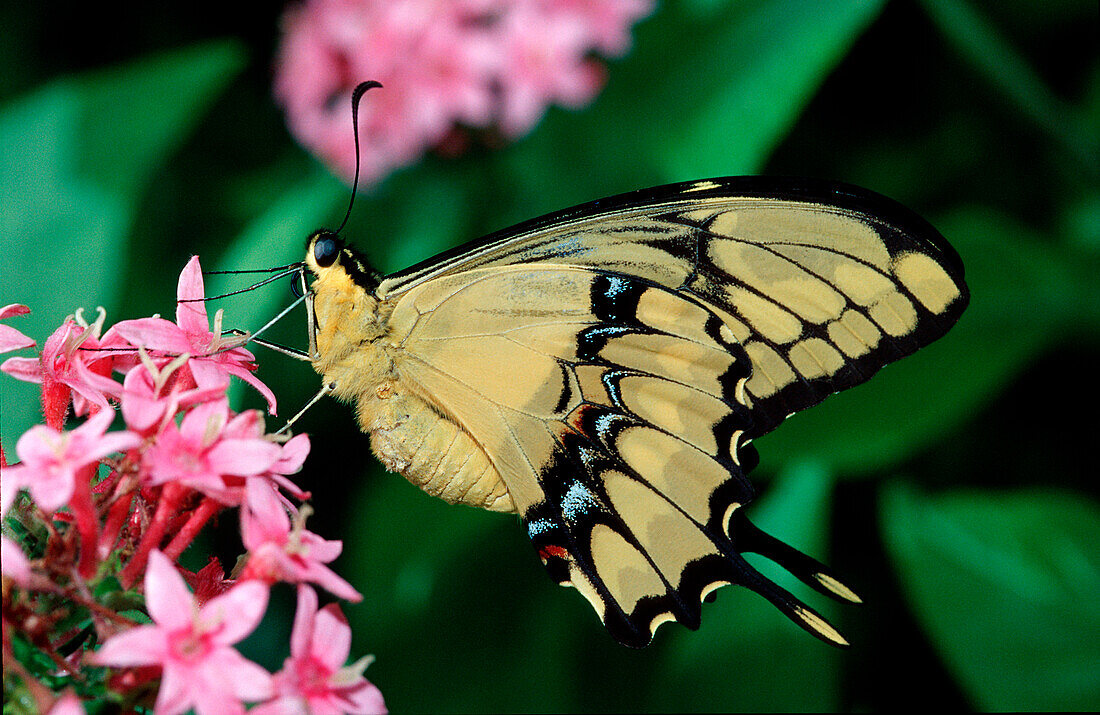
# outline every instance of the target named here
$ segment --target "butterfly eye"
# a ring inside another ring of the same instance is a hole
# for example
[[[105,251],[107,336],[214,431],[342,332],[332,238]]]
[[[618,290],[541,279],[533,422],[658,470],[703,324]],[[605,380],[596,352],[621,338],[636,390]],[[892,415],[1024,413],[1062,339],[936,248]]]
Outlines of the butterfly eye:
[[[316,238],[313,249],[315,263],[322,268],[326,268],[332,265],[335,261],[340,251],[340,240],[333,234],[321,234]]]

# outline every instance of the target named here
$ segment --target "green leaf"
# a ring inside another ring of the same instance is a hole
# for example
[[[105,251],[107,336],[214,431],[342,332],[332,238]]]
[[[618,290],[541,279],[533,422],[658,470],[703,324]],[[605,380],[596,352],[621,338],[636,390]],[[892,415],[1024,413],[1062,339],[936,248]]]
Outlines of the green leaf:
[[[701,629],[695,634],[667,625],[668,647],[653,677],[654,709],[679,712],[685,708],[685,693],[693,693],[687,708],[700,711],[835,711],[839,706],[841,653],[792,624],[770,604],[747,589],[730,587],[718,591],[716,603],[704,605]],[[824,559],[833,481],[829,473],[819,465],[804,463],[781,473],[758,504],[752,507],[751,517],[758,526],[798,549]],[[752,555],[753,566],[828,617],[838,610],[801,584],[776,565]]]
[[[818,459],[845,476],[869,474],[895,465],[950,434],[1071,327],[1079,324],[1081,316],[1096,312],[1095,305],[1089,308],[1089,263],[1045,247],[1041,238],[1007,217],[981,208],[959,210],[936,223],[962,255],[972,296],[970,306],[953,329],[936,343],[886,368],[865,384],[830,398],[823,404],[793,417],[757,443],[764,463],[781,465],[788,460]]]
[[[1100,563],[1095,545],[1100,542],[1100,510],[1095,503],[1077,494],[1036,489],[998,493],[990,491],[954,491],[930,497],[900,483],[883,490],[880,516],[884,538],[907,597],[944,661],[979,708],[991,710],[1095,710],[1100,702]]]
[[[1057,97],[1046,85],[1025,59],[987,20],[968,3],[962,0],[923,0],[924,8],[946,37],[975,69],[1009,100],[1017,111],[1058,142],[1095,175],[1100,169],[1100,141],[1084,117]]]
[[[669,2],[635,28],[634,50],[626,59],[610,64],[608,86],[592,105],[577,113],[553,108],[535,132],[494,159],[504,210],[495,228],[601,196],[676,181],[759,172],[773,149],[783,138],[820,85],[884,3],[855,0],[810,4],[796,1],[749,0],[727,3],[709,3],[684,11]]]
[[[885,4],[860,0],[808,4],[799,0],[783,2],[741,2],[731,5],[725,24],[707,20],[690,40],[679,46],[669,70],[652,79],[668,125],[658,140],[648,143],[647,149],[661,169],[663,179],[670,181],[759,172],[775,146],[783,138],[819,86]]]
[[[0,263],[0,283],[6,287],[5,301],[26,303],[33,312],[15,326],[41,343],[70,314],[83,305],[91,321],[97,305],[112,311],[119,297],[118,267],[145,183],[160,164],[183,139],[214,96],[236,73],[244,61],[237,45],[223,42],[194,47],[98,72],[64,78],[0,107],[0,224],[4,261]],[[4,407],[0,429],[5,435],[17,435],[38,420],[37,389],[5,378],[2,385]]]

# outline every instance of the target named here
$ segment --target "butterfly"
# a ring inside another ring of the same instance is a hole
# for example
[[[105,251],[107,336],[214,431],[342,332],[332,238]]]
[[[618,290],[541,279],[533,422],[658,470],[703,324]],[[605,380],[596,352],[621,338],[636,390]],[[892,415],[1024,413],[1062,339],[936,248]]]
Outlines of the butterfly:
[[[870,378],[879,368],[939,338],[955,323],[970,300],[959,255],[931,225],[897,203],[856,187],[807,180],[741,177],[674,184],[594,201],[500,231],[385,277],[333,231],[319,230],[308,239],[306,261],[311,358],[327,393],[355,405],[359,423],[383,465],[444,501],[518,514],[549,576],[562,585],[574,587],[589,601],[612,636],[626,646],[645,647],[664,621],[699,628],[701,604],[718,587],[735,583],[759,593],[805,630],[836,646],[848,643],[822,616],[751,567],[743,554],[759,552],[823,594],[858,603],[857,595],[819,562],[754,527],[744,512],[755,492],[746,476],[758,460],[751,443],[792,414]]]

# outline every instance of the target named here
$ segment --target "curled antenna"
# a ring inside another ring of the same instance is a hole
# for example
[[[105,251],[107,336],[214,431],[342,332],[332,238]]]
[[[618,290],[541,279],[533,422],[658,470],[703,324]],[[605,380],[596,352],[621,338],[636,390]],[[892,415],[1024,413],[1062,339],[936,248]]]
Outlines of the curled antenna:
[[[355,171],[350,201],[347,211],[343,220],[335,233],[339,234],[345,226],[350,217],[356,194],[360,176],[361,160],[360,143],[358,129],[358,116],[359,104],[363,94],[370,89],[382,87],[381,83],[372,80],[362,82],[355,87],[352,93],[352,110],[353,132],[355,151]]]

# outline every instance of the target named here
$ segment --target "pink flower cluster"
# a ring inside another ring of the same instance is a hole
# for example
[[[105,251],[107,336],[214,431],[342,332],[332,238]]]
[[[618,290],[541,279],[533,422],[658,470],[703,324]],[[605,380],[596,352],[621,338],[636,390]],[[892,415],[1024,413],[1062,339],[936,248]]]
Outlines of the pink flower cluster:
[[[28,533],[46,535],[30,555],[6,534],[2,541],[4,664],[21,669],[11,642],[17,635],[45,651],[60,671],[80,683],[83,666],[120,668],[103,695],[132,707],[157,677],[156,713],[244,713],[244,702],[260,702],[264,712],[385,712],[381,693],[361,675],[367,659],[346,667],[351,632],[335,604],[318,611],[313,583],[346,600],[361,601],[360,593],[328,567],[343,547],[304,529],[309,507],[295,503],[310,497],[288,477],[301,469],[310,447],[306,434],[287,439],[267,433],[259,411],[232,412],[225,394],[232,375],[245,380],[263,394],[273,415],[276,401],[270,389],[255,377],[256,363],[239,336],[223,336],[219,309],[210,328],[199,261],[193,257],[179,278],[176,323],[157,317],[120,322],[103,333],[104,313],[90,325],[77,313],[46,340],[38,358],[9,357],[0,368],[15,378],[40,383],[45,424],[31,428],[16,441],[17,463],[10,465],[0,449],[2,513]],[[285,669],[274,675],[241,656],[232,646],[252,632],[265,612],[269,587],[277,581],[298,584],[298,612]],[[214,515],[229,507],[239,507],[242,538],[247,553],[235,579],[227,579],[216,559],[195,574],[183,570],[174,563]],[[110,582],[142,594],[152,625],[139,625],[96,598]],[[72,647],[73,632],[51,632],[52,626],[81,616],[89,618],[103,646],[95,652]],[[36,343],[11,326],[0,324],[0,353],[33,347]],[[40,682],[27,686],[45,712],[53,698]],[[25,305],[0,308],[0,320],[28,313]],[[87,418],[75,429],[65,430],[69,413]],[[75,704],[70,692],[57,706]],[[111,430],[119,415],[124,427]],[[33,682],[34,672],[19,673]]]
[[[366,182],[377,180],[394,168],[409,164],[430,147],[465,142],[459,127],[477,129],[495,128],[508,137],[522,136],[536,124],[551,103],[576,108],[588,103],[604,84],[605,70],[593,53],[616,56],[627,52],[632,24],[652,11],[653,0],[308,0],[290,9],[284,18],[284,35],[276,63],[275,95],[286,110],[290,129],[300,142],[346,178],[354,175],[355,159],[348,112],[350,92],[362,80],[377,80],[387,89],[373,93],[361,106],[362,178]]]

